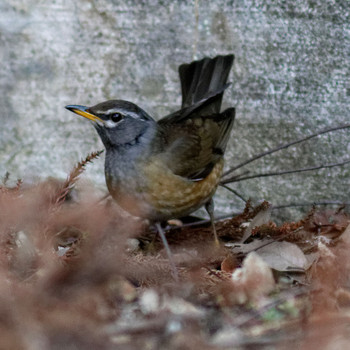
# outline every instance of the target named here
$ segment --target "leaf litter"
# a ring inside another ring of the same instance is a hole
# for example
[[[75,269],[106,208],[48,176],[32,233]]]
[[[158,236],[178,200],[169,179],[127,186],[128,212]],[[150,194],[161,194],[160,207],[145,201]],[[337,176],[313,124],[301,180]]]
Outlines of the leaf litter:
[[[222,243],[220,248],[214,248],[211,226],[185,226],[168,229],[167,236],[180,276],[180,282],[176,283],[172,280],[169,264],[160,240],[147,223],[126,214],[107,196],[102,200],[99,192],[91,187],[85,188],[77,181],[86,164],[100,155],[96,152],[91,154],[75,167],[64,182],[52,179],[37,184],[25,185],[20,179],[14,187],[7,186],[10,174],[6,174],[0,189],[0,312],[0,347],[8,349],[61,349],[65,348],[122,349],[271,349],[290,348],[291,340],[295,348],[319,348],[330,349],[335,344],[349,347],[350,337],[346,331],[350,325],[349,309],[350,305],[350,260],[349,256],[350,240],[349,214],[343,208],[322,210],[313,209],[301,220],[278,225],[271,221],[271,204],[264,202],[254,207],[249,200],[241,214],[216,223],[217,231]]]

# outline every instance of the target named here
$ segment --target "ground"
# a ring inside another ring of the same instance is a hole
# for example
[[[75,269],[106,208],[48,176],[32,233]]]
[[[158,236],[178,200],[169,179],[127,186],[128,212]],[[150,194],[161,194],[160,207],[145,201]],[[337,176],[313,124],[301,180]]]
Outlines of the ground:
[[[0,272],[1,276],[0,291],[0,348],[9,349],[269,349],[291,348],[311,348],[324,349],[345,348],[350,345],[349,328],[350,285],[349,280],[350,261],[348,253],[350,242],[349,216],[343,207],[332,209],[313,208],[299,221],[277,225],[270,220],[270,203],[264,202],[255,207],[248,201],[242,214],[215,223],[221,246],[214,245],[212,230],[209,224],[170,226],[166,233],[179,276],[179,281],[175,281],[159,237],[146,223],[123,213],[109,197],[101,199],[99,192],[91,190],[72,190],[87,161],[83,161],[74,168],[64,183],[53,179],[30,186],[18,182],[16,187],[7,187],[5,178],[0,190]]]

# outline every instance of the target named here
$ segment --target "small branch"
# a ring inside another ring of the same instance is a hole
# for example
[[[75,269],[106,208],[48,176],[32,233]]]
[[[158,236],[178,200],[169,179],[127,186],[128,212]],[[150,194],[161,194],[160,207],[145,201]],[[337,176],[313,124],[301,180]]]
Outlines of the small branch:
[[[226,181],[234,182],[231,180],[235,180],[240,178],[244,176],[245,175],[249,174],[250,172],[248,169],[247,171],[243,171],[242,173],[235,175],[230,178],[228,179],[230,180],[224,180],[226,184],[227,183]]]
[[[294,207],[303,207],[322,206],[333,205],[346,206],[350,206],[350,202],[334,201],[329,200],[329,201],[326,200],[324,201],[297,203],[291,203],[279,205],[272,206],[272,210],[277,210],[285,208]],[[211,222],[210,219],[205,219],[192,223],[183,224],[182,226],[175,226],[171,228],[175,228],[188,227],[199,225],[208,224]],[[234,216],[241,214],[241,212],[233,212],[229,214],[225,214],[218,216],[215,217],[215,221],[223,220],[232,218]]]
[[[350,128],[350,124],[346,124],[338,126],[324,129],[308,136],[301,138],[286,144],[281,145],[256,155],[249,159],[241,163],[236,166],[231,168],[222,175],[225,176],[246,165],[252,162],[265,156],[276,152],[280,150],[285,149],[289,147],[299,143],[304,142],[313,138],[320,135],[334,131]]]
[[[235,176],[231,178],[226,179],[220,182],[221,186],[222,185],[229,183],[237,182],[245,180],[263,177],[276,176],[288,174],[304,172],[317,170],[321,169],[330,168],[338,166],[342,166],[346,164],[350,163],[350,159],[349,159],[342,162],[330,164],[314,166],[313,167],[296,169],[281,171],[272,172],[256,174],[250,175],[251,176],[239,177]]]
[[[246,203],[247,201],[242,195],[235,190],[229,187],[224,184],[222,184],[220,183],[221,186],[234,194],[239,198]]]
[[[272,210],[276,210],[286,208],[293,207],[312,206],[321,206],[326,205],[324,206],[331,205],[342,205],[349,206],[350,204],[350,202],[332,201],[320,201],[316,202],[312,202],[298,203],[293,203],[278,205],[272,207]]]

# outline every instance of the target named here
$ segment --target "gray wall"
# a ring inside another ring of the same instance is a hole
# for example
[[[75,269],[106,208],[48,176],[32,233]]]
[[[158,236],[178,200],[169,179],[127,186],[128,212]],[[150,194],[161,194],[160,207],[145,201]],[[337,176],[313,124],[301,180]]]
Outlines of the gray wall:
[[[128,99],[138,104],[157,118],[179,108],[180,98],[177,66],[192,59],[234,52],[236,58],[231,79],[233,83],[225,95],[225,106],[235,105],[237,109],[237,116],[226,164],[235,164],[265,149],[329,126],[349,122],[349,103],[350,5],[348,1],[312,0],[167,1],[87,0],[67,1],[1,0],[0,5],[0,110],[1,125],[0,136],[0,177],[9,171],[13,180],[20,177],[27,181],[48,176],[64,178],[74,164],[91,151],[103,148],[93,128],[84,119],[75,116],[63,108],[67,104],[92,104],[113,98]],[[258,199],[266,198],[276,204],[294,201],[312,201],[324,199],[348,200],[350,166],[337,169],[329,169],[302,175],[277,177],[241,182],[234,187],[247,197]],[[350,130],[326,135],[253,163],[248,168],[252,173],[330,163],[347,158],[350,152],[349,140]],[[104,186],[102,159],[89,166],[85,176],[100,186]],[[231,208],[241,208],[241,202],[221,189],[217,201],[220,210],[224,208],[228,200]]]

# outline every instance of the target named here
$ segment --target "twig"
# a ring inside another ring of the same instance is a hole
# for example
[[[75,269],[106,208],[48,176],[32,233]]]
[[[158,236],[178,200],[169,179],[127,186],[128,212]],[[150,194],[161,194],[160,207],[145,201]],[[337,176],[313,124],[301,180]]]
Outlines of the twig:
[[[246,203],[247,201],[242,195],[235,190],[222,183],[220,183],[221,186],[234,194],[239,198]]]
[[[332,201],[317,201],[319,202],[314,202],[296,203],[292,203],[280,205],[273,206],[272,209],[273,210],[281,209],[286,208],[292,207],[311,206],[331,205],[341,205],[346,206],[350,205],[350,202]]]
[[[341,206],[350,206],[350,202],[332,201],[320,201],[316,202],[294,203],[292,203],[272,206],[272,210],[276,210],[285,208],[294,207],[311,206],[309,207],[316,206],[338,205]],[[211,222],[210,219],[205,219],[190,223],[188,223],[184,224],[180,226],[171,226],[171,229],[176,229],[186,227],[198,226],[208,224]],[[241,212],[231,212],[233,213],[220,215],[215,217],[215,221],[226,220],[224,219],[229,219],[237,215],[241,214]]]
[[[241,177],[237,177],[237,176],[230,178],[224,180],[220,182],[220,185],[223,185],[229,183],[237,182],[245,180],[263,177],[276,176],[288,174],[304,172],[317,170],[321,169],[330,168],[338,166],[342,166],[346,164],[350,163],[350,159],[349,159],[342,162],[330,164],[314,166],[313,167],[296,169],[282,171],[270,172],[266,173],[254,174],[249,176]]]
[[[280,150],[285,149],[291,146],[299,143],[304,142],[313,138],[320,135],[334,131],[343,129],[350,128],[350,124],[345,124],[338,126],[324,129],[315,133],[302,138],[296,140],[289,143],[278,146],[256,155],[245,161],[241,163],[236,166],[231,168],[224,173],[223,176],[227,176],[227,175],[244,166],[252,162],[265,156],[276,152]]]
[[[56,199],[55,204],[58,205],[62,204],[65,200],[67,195],[69,192],[74,186],[79,177],[85,169],[86,164],[90,162],[94,159],[99,157],[99,155],[104,151],[102,150],[94,152],[93,152],[88,155],[85,159],[81,161],[73,168],[68,177],[62,186],[60,191]]]
[[[235,175],[234,175],[229,179],[233,180],[231,179],[237,179],[243,177],[245,175],[249,174],[250,172],[248,169],[247,171],[243,171],[242,173]],[[228,180],[223,180],[226,181]]]
[[[247,203],[247,199],[245,199],[242,195],[232,188],[225,185],[221,183],[220,182],[220,186],[231,192],[235,195],[245,203]]]

